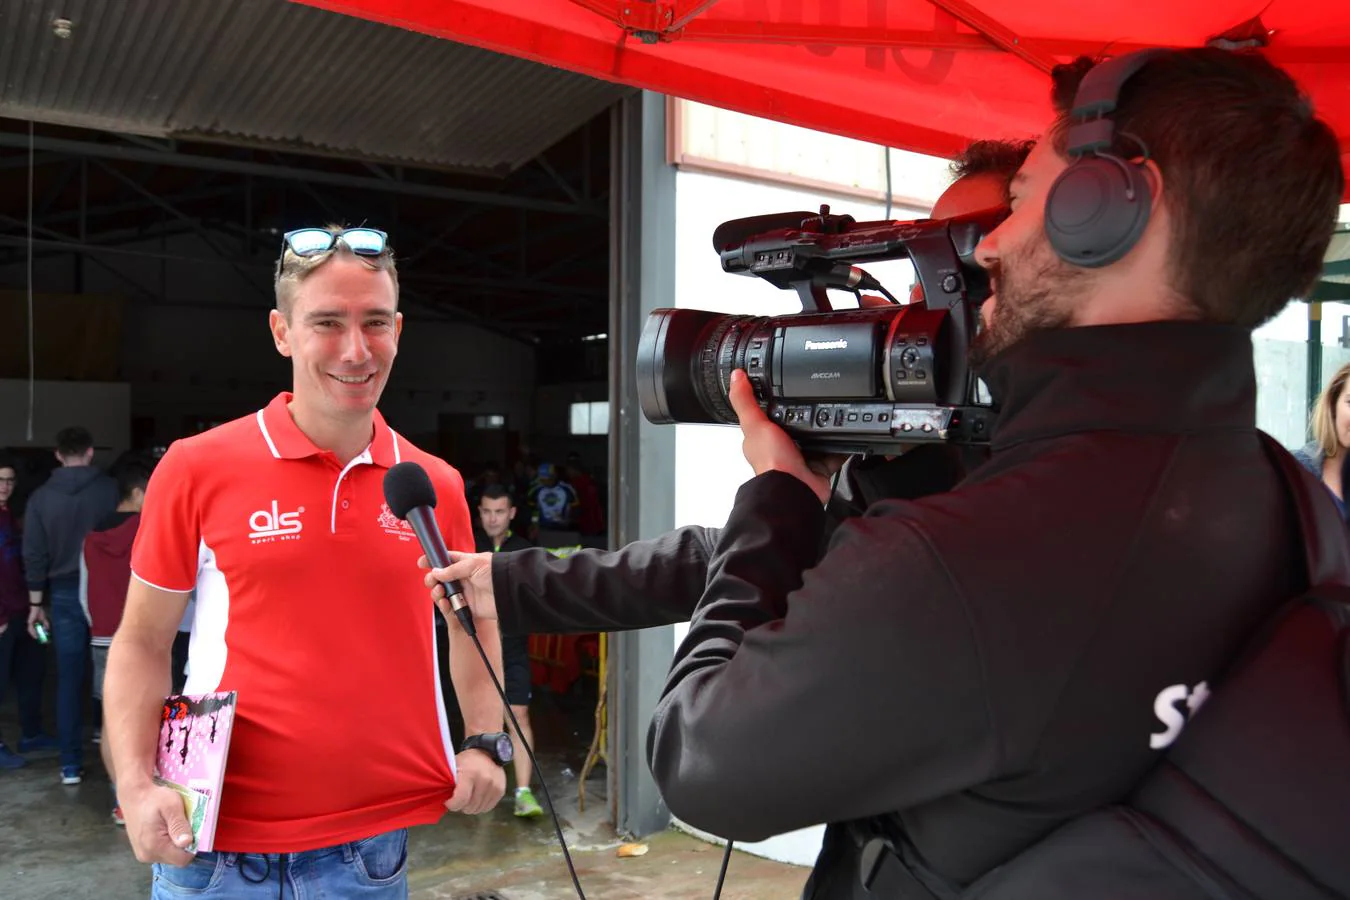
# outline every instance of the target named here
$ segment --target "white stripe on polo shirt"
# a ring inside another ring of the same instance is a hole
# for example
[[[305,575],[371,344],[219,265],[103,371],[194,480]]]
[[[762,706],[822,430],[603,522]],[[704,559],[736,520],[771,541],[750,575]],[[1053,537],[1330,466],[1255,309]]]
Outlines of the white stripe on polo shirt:
[[[224,574],[217,565],[215,552],[202,540],[200,544],[196,596],[196,613],[189,644],[190,667],[183,693],[196,694],[213,692],[219,687],[225,668],[228,651],[226,639],[230,607],[230,589]]]
[[[343,468],[334,484],[330,515],[330,534],[336,534],[336,516],[338,505],[338,497],[343,481],[355,466],[365,464],[373,464],[369,445],[361,454],[353,459]]]
[[[259,409],[256,416],[258,425],[273,457],[277,459],[281,458],[280,454],[268,431],[264,418],[264,409]]]

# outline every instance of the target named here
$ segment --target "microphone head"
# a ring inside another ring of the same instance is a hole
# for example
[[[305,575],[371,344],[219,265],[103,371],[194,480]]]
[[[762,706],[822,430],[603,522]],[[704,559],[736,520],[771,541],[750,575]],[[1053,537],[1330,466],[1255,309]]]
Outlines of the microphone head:
[[[435,508],[437,500],[435,490],[427,473],[420,465],[414,462],[401,462],[390,468],[384,477],[383,488],[386,502],[393,514],[400,519],[407,519],[409,513],[415,508],[422,506]]]

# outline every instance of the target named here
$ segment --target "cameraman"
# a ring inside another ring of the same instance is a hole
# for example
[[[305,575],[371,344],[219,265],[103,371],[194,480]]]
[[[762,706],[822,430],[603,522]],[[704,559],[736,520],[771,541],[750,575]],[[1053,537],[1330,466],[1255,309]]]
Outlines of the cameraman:
[[[1319,272],[1344,186],[1336,140],[1287,76],[1258,55],[1196,49],[1160,52],[1124,83],[1113,119],[1116,154],[1141,167],[1152,207],[1136,243],[1117,260],[1091,269],[1069,265],[1048,245],[1044,218],[1050,187],[1067,168],[1068,105],[1089,63],[1059,69],[1055,93],[1060,115],[1013,180],[1011,217],[984,241],[978,253],[994,284],[971,355],[1001,408],[990,459],[953,491],[913,501],[880,501],[838,528],[821,554],[828,485],[757,407],[741,374],[731,390],[755,477],[744,485],[721,533],[682,531],[591,560],[567,592],[529,566],[490,571],[471,559],[436,574],[464,579],[472,596],[501,589],[504,616],[536,630],[632,627],[678,620],[677,592],[703,592],[651,727],[651,768],[673,813],[696,826],[737,840],[754,840],[819,822],[832,822],[807,896],[860,897],[859,849],[868,834],[883,833],[916,880],[937,896],[952,896],[1068,820],[1121,798],[1177,736],[1154,712],[1181,685],[1191,712],[1255,624],[1302,586],[1302,560],[1284,536],[1295,532],[1289,501],[1255,429],[1255,383],[1250,332],[1307,289]],[[624,604],[619,591],[647,588],[642,562],[651,562],[665,585],[650,609]]]
[[[837,530],[823,556],[816,545],[829,485],[758,408],[742,372],[732,379],[731,395],[756,477],[743,486],[709,563],[709,581],[675,661],[648,737],[652,771],[672,811],[698,828],[750,841],[821,821],[850,824],[830,828],[808,896],[859,896],[860,847],[875,833],[890,841],[917,891],[949,897],[1070,819],[1122,798],[1178,734],[1156,711],[1181,687],[1191,712],[1256,625],[1303,586],[1303,560],[1286,536],[1296,532],[1289,499],[1256,431],[1251,331],[1309,288],[1320,269],[1344,186],[1336,140],[1287,76],[1259,56],[1197,49],[1161,52],[1125,81],[1113,120],[1122,180],[1137,165],[1153,210],[1121,257],[1086,269],[1065,262],[1047,241],[1047,196],[1068,165],[1066,104],[1086,65],[1059,71],[1060,114],[1012,182],[1011,215],[978,249],[993,288],[971,355],[1001,409],[989,461],[951,492],[912,502],[882,501]]]

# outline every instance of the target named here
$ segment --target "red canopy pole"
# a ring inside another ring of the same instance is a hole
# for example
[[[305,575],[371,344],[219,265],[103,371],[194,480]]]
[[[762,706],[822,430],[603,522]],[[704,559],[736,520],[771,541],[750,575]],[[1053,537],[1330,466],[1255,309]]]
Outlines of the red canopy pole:
[[[931,3],[987,37],[994,44],[1026,61],[1047,74],[1058,64],[1054,57],[1034,46],[1011,30],[963,0],[929,0]]]
[[[689,10],[675,19],[668,28],[667,31],[673,33],[681,30],[694,19],[716,3],[718,0],[702,0],[694,4]]]

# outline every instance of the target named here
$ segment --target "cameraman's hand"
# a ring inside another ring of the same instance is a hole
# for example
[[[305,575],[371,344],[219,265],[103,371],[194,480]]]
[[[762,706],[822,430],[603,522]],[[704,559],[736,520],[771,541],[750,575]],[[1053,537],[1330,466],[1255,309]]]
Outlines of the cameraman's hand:
[[[786,432],[768,418],[758,404],[745,372],[739,369],[732,372],[729,390],[729,399],[738,419],[743,435],[743,453],[756,475],[769,471],[782,471],[797,478],[813,490],[823,504],[828,502],[830,494],[830,477],[809,467],[799,449]]]
[[[448,623],[453,625],[457,622],[446,595],[444,583],[452,580],[459,582],[474,618],[478,620],[498,618],[495,601],[491,567],[492,553],[464,553],[457,551],[448,551],[452,564],[443,568],[431,568],[426,556],[419,557],[417,564],[419,568],[431,570],[424,578],[424,582],[431,591],[432,598]]]

